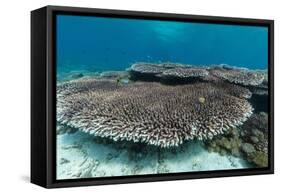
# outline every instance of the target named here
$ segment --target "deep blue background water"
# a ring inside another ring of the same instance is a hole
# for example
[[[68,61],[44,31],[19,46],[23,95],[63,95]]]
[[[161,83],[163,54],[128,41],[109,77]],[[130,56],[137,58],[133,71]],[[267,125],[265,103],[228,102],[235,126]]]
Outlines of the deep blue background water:
[[[161,21],[109,18],[86,16],[75,16],[57,15],[57,61],[58,73],[80,70],[98,71],[115,70],[123,70],[129,67],[132,63],[141,61],[154,62],[163,62],[167,61],[191,64],[205,65],[212,64],[221,64],[221,63],[253,69],[266,69],[268,58],[268,31],[266,27],[230,25],[208,24]]]

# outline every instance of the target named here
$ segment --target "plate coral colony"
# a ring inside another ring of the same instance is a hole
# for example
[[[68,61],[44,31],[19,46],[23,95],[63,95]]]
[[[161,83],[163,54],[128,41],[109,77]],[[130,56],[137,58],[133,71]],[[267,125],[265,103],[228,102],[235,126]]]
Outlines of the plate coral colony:
[[[107,18],[87,16],[62,16],[57,17],[57,95],[56,176],[57,180],[68,179],[87,178],[185,172],[257,168],[268,166],[268,73],[267,54],[267,29],[263,27],[251,27],[245,26],[163,21],[159,21]]]

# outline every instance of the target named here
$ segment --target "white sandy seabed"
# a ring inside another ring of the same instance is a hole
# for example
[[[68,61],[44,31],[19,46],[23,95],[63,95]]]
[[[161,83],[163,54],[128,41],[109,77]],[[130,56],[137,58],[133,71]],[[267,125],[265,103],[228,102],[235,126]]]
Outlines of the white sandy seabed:
[[[245,160],[230,155],[222,156],[220,154],[213,152],[209,152],[203,147],[202,142],[196,141],[188,142],[175,149],[163,149],[152,146],[148,146],[143,144],[136,144],[125,142],[115,142],[93,137],[87,134],[80,132],[76,132],[71,134],[65,133],[66,134],[57,135],[57,179],[71,179],[97,177],[119,176],[149,174],[172,173],[179,172],[202,171],[248,168],[251,167]]]

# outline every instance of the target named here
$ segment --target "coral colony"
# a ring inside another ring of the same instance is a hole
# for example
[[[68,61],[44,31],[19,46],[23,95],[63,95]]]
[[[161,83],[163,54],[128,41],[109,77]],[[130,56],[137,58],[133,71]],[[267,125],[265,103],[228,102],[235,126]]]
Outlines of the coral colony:
[[[216,138],[223,134],[229,134],[235,127],[240,126],[251,117],[254,109],[249,101],[252,95],[267,95],[267,72],[231,67],[227,65],[197,66],[172,63],[161,63],[157,64],[147,63],[135,63],[126,71],[109,73],[104,76],[86,77],[64,82],[57,85],[57,121],[62,124],[92,135],[117,141],[125,140],[132,142],[140,142],[164,148],[176,147],[191,139],[218,142]],[[255,158],[254,151],[258,150],[259,156],[264,159],[261,155],[266,152],[261,149],[261,135],[253,135],[253,139],[257,142],[257,146],[247,145],[242,148],[251,161],[260,162],[259,158]],[[215,143],[208,143],[214,149],[218,149]]]

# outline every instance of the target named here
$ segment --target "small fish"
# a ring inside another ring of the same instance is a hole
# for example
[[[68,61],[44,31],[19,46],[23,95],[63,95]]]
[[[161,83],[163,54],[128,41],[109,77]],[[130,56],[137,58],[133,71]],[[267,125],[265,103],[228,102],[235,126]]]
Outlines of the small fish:
[[[204,97],[199,97],[198,100],[200,103],[204,104],[206,100]]]

